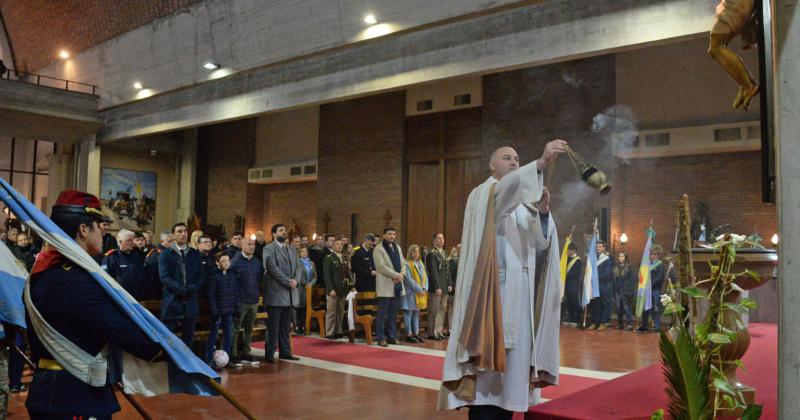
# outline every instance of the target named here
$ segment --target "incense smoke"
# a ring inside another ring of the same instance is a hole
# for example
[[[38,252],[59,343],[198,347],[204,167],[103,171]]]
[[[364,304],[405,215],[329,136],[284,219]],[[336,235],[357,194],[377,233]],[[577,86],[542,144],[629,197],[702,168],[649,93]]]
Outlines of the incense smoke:
[[[594,116],[591,129],[593,133],[601,138],[605,144],[601,154],[606,156],[611,155],[619,155],[632,150],[634,143],[638,138],[639,131],[637,127],[637,120],[630,108],[624,105],[615,105]],[[624,163],[628,163],[628,158],[622,158]]]

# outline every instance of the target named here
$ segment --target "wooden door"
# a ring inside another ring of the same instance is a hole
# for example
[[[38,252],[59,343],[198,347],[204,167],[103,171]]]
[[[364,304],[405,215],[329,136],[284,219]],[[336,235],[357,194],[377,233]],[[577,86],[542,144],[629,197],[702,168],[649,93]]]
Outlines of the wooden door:
[[[446,246],[448,250],[460,242],[463,226],[464,213],[467,199],[471,191],[488,177],[488,170],[483,160],[478,158],[445,161],[445,196],[444,205]]]
[[[414,244],[422,246],[430,243],[431,235],[439,229],[439,214],[438,210],[440,175],[439,162],[434,163],[417,163],[409,164],[408,170],[407,213],[407,238],[401,238],[404,254],[407,250],[409,245]]]

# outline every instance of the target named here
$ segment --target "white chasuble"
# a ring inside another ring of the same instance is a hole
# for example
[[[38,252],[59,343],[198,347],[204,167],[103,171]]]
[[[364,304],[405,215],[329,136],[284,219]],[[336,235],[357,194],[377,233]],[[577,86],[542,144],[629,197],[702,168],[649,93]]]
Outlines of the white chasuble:
[[[462,252],[459,263],[451,332],[445,359],[443,381],[456,381],[468,375],[474,375],[476,379],[474,400],[461,399],[449,388],[441,386],[438,404],[440,409],[452,409],[469,405],[495,405],[511,411],[523,412],[538,402],[540,393],[538,386],[558,383],[560,303],[559,247],[557,235],[552,215],[542,216],[528,203],[539,201],[543,190],[542,179],[534,161],[507,175],[500,181],[490,178],[471,192],[466,207],[462,240]],[[470,363],[469,355],[459,342],[465,307],[469,297],[484,225],[489,191],[495,185],[495,210],[496,238],[506,364],[504,372],[479,370]],[[543,260],[537,262],[537,254]]]

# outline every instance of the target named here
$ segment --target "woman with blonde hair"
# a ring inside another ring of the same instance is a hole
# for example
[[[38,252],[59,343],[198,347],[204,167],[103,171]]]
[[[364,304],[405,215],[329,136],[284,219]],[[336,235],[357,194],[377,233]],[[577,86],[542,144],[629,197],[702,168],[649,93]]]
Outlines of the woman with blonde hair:
[[[414,244],[408,248],[406,266],[407,264],[407,274],[404,278],[405,286],[407,291],[413,291],[413,293],[407,292],[401,299],[401,304],[407,336],[406,341],[410,343],[419,343],[425,341],[419,335],[419,316],[420,310],[427,308],[427,299],[428,279],[426,270],[421,258],[421,250],[418,245]]]
[[[198,249],[198,242],[201,237],[204,236],[204,232],[200,230],[194,230],[191,234],[190,238],[189,245],[191,248]]]

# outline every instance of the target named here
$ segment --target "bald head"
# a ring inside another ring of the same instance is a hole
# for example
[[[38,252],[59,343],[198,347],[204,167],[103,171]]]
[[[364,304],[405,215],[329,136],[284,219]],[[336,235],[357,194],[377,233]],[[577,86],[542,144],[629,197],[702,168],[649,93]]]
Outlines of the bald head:
[[[499,180],[509,173],[519,168],[519,157],[516,151],[512,147],[500,147],[493,152],[490,159],[489,166],[493,177]]]

